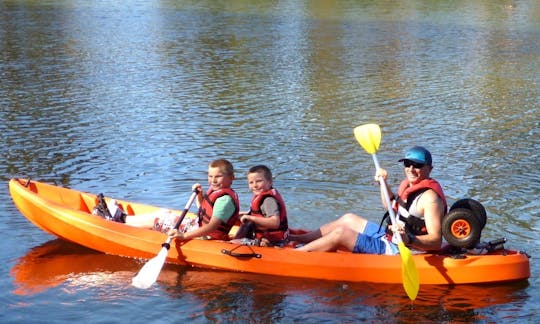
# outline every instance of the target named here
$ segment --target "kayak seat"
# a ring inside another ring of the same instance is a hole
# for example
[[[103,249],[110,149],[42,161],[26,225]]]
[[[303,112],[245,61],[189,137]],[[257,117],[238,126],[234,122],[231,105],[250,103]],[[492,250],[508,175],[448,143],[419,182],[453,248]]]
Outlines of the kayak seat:
[[[136,214],[134,212],[134,211],[131,205],[130,204],[126,204],[124,209],[124,206],[121,206],[124,211],[125,209],[126,214],[131,216]]]
[[[80,204],[78,209],[84,212],[91,213],[91,211],[86,202],[82,194],[80,195],[79,196],[80,200]]]
[[[80,194],[80,204],[79,208],[80,210],[85,212],[92,213],[93,210],[97,203],[98,202],[97,197],[92,196],[82,193],[84,194]]]

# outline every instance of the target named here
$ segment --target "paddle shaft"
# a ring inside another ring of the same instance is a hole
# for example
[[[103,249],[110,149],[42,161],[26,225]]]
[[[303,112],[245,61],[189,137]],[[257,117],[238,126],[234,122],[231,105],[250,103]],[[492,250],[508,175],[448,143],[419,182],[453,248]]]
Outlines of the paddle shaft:
[[[185,206],[179,219],[176,223],[174,227],[174,229],[178,230],[182,222],[194,201],[198,193],[198,191],[196,188],[192,193],[188,201]]]
[[[383,190],[383,194],[385,198],[387,208],[392,225],[396,228],[397,228],[397,222],[394,210],[393,210],[389,194],[387,185],[385,180],[383,177],[379,177],[379,182],[381,186],[384,186]],[[372,155],[375,166],[377,171],[380,169],[380,166],[376,153],[373,153]],[[402,243],[402,240],[401,235],[396,235],[398,240]]]
[[[180,217],[174,226],[174,229],[178,230],[182,222],[190,208],[198,193],[198,189],[194,189],[192,193],[182,212]],[[166,241],[162,244],[162,246],[168,249],[170,248],[170,243],[172,239],[169,235]]]

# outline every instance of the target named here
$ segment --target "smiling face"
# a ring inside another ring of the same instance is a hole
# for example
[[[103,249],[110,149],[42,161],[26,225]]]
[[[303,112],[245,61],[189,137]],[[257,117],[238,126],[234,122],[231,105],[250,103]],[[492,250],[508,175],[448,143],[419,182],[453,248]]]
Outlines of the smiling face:
[[[411,163],[406,159],[404,162],[404,167],[405,175],[410,184],[412,185],[416,184],[425,179],[428,179],[433,166]]]
[[[272,188],[272,181],[265,178],[263,173],[261,172],[255,172],[251,173],[248,173],[247,177],[249,189],[253,192],[253,194],[257,195]]]
[[[227,188],[231,187],[234,177],[223,170],[219,167],[208,167],[208,182],[211,189],[215,191],[223,188]]]

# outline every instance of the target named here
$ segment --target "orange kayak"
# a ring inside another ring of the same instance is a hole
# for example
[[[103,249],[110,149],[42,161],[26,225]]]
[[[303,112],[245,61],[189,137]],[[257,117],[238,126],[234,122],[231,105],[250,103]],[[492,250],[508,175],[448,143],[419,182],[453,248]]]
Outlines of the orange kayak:
[[[357,254],[346,252],[302,252],[290,247],[279,248],[244,245],[227,241],[203,240],[196,239],[184,242],[172,242],[166,261],[167,263],[207,268],[282,276],[342,281],[399,284],[402,280],[400,256]],[[147,259],[154,258],[161,248],[161,244],[167,240],[166,234],[147,228],[134,227],[123,223],[113,222],[91,213],[98,200],[96,195],[39,182],[13,178],[9,183],[10,194],[16,206],[27,219],[41,229],[53,235],[103,253],[127,257]],[[529,257],[525,253],[501,247],[480,255],[463,253],[457,254],[434,254],[426,253],[413,255],[420,279],[420,284],[460,284],[487,283],[525,280],[530,277]],[[147,205],[115,199],[130,218],[160,212],[161,207]],[[196,214],[188,213],[187,217],[195,218]],[[113,198],[106,197],[107,202]],[[181,210],[172,212],[180,214]]]

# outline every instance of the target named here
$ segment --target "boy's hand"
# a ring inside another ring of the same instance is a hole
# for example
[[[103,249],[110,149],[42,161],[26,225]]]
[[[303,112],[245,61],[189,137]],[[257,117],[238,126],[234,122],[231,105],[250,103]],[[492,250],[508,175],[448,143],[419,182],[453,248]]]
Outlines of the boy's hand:
[[[198,194],[202,194],[202,185],[200,183],[196,183],[192,185],[192,191],[196,191]]]
[[[184,238],[184,233],[180,232],[176,229],[171,229],[170,231],[169,229],[168,236],[172,239],[178,239],[183,240]]]
[[[243,223],[245,223],[249,221],[251,221],[251,215],[245,214],[240,217],[240,221]]]

